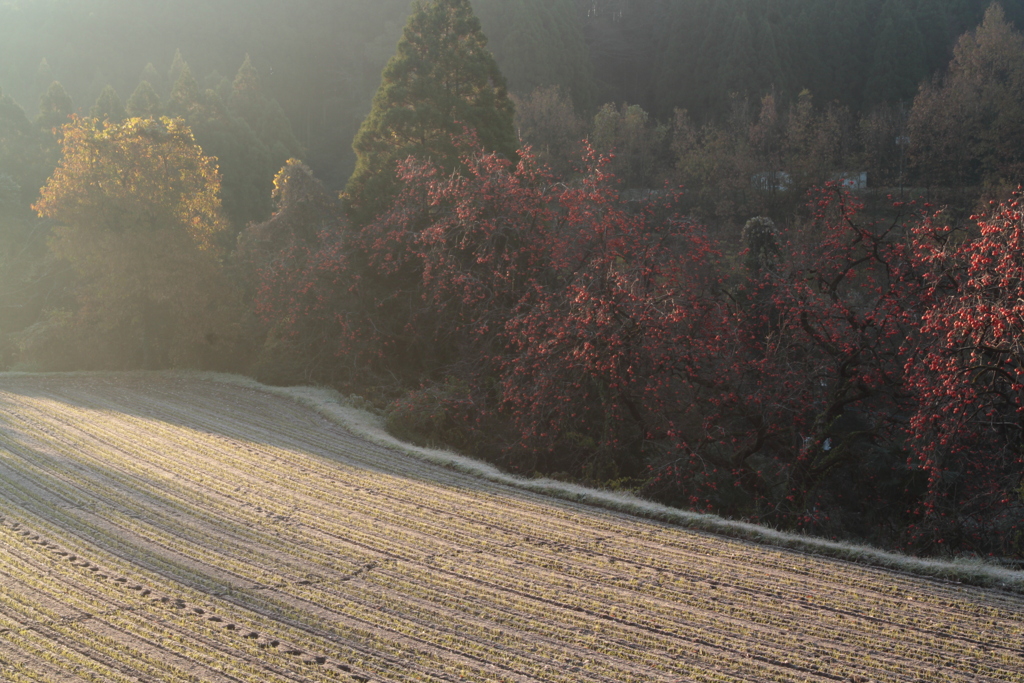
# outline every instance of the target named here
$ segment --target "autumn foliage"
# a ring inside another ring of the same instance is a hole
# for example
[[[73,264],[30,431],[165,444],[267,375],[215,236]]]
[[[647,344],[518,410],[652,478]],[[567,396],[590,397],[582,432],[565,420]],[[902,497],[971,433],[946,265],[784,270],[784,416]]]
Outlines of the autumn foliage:
[[[46,343],[54,348],[46,362],[57,367],[156,368],[177,364],[201,365],[221,362],[233,353],[227,341],[237,335],[230,310],[237,305],[216,253],[215,240],[227,227],[219,199],[220,179],[214,159],[205,156],[181,119],[131,119],[118,123],[102,123],[95,119],[75,118],[61,129],[62,158],[32,209],[56,224],[50,244],[55,255],[70,264],[78,278],[73,308],[52,313]]]
[[[337,221],[300,235],[291,219],[299,210],[330,217],[319,189],[279,196],[279,209],[269,223],[249,229],[284,241],[264,257],[257,297],[259,311],[279,342],[293,345],[317,375],[341,386],[382,386],[393,399],[387,417],[395,431],[427,443],[455,445],[514,470],[629,486],[664,502],[840,537],[859,536],[928,552],[947,549],[1020,554],[1020,419],[1022,388],[1020,285],[1022,224],[1016,203],[1001,207],[970,230],[951,230],[927,205],[897,204],[885,221],[868,219],[859,200],[831,185],[811,193],[805,218],[790,230],[779,230],[765,218],[748,223],[745,251],[732,261],[700,226],[672,211],[677,199],[670,191],[647,203],[624,202],[606,157],[590,152],[582,159],[576,183],[556,183],[526,148],[517,163],[485,151],[468,132],[454,139],[464,171],[454,174],[414,157],[399,165],[400,193],[387,211],[359,230]]]
[[[909,425],[912,459],[928,476],[927,493],[917,505],[921,524],[912,530],[934,543],[981,550],[997,538],[999,552],[1021,552],[1022,530],[1021,486],[1024,461],[1021,436],[1024,419],[1024,225],[1020,194],[976,218],[968,230],[955,230],[931,218],[914,227],[919,257],[925,276],[924,307],[920,323],[921,342],[914,357],[908,361],[908,387],[918,401]]]

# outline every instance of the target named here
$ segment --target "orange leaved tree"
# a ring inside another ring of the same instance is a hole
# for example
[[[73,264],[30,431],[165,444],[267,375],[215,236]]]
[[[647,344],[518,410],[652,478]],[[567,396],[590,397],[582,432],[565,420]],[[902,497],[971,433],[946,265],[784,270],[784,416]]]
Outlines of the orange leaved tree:
[[[78,276],[77,309],[71,319],[77,348],[73,365],[152,368],[200,362],[227,335],[225,308],[230,300],[214,245],[216,236],[226,227],[219,198],[220,180],[214,158],[204,156],[185,123],[175,119],[130,119],[121,123],[103,123],[83,117],[63,127],[62,158],[33,209],[57,223],[50,249],[70,263]]]

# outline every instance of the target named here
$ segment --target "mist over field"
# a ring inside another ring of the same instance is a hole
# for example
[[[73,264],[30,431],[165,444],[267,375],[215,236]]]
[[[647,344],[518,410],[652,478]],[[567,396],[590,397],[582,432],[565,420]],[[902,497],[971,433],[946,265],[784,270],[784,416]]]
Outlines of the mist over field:
[[[284,682],[465,680],[472,681],[728,681],[937,680],[1024,681],[1022,596],[723,538],[530,492],[529,488],[568,486],[555,482],[487,480],[471,473],[481,465],[436,466],[445,454],[413,455],[369,442],[374,420],[323,390],[270,389],[240,378],[178,373],[82,373],[0,378],[0,543],[0,672],[7,681],[107,680]],[[1020,585],[1020,573],[932,563],[935,573]]]
[[[0,369],[31,372],[193,369],[240,373],[276,385],[323,385],[357,396],[383,417],[392,435],[420,445],[449,447],[513,475],[546,477],[619,491],[674,508],[928,557],[989,559],[1014,567],[1024,559],[1024,370],[1019,186],[1024,175],[1024,2],[922,0],[521,0],[157,2],[36,0],[0,3]]]
[[[0,680],[25,682],[522,681],[976,681],[1024,680],[1024,0],[188,0],[0,0]]]

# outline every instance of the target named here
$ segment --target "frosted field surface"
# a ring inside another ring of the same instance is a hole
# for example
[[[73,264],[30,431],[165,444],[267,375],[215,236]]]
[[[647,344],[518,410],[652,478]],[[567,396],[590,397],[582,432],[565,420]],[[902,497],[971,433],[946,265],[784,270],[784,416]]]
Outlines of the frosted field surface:
[[[548,497],[460,473],[366,441],[291,398],[240,383],[173,375],[0,376],[0,680],[53,682],[506,681],[598,682],[763,681],[1024,681],[1024,598],[1016,594],[927,579],[701,533]]]

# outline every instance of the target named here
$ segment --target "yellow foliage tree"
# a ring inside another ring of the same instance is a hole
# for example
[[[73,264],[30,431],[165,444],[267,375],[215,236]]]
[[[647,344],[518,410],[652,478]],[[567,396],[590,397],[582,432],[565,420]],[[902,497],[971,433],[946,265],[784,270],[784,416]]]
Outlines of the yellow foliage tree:
[[[215,250],[215,237],[227,227],[222,215],[219,196],[220,182],[215,159],[204,155],[181,119],[130,119],[118,124],[85,118],[75,120],[63,127],[62,159],[33,207],[41,217],[53,219],[57,225],[50,246],[55,255],[69,262],[79,277],[77,313],[71,321],[78,343],[89,345],[88,354],[77,348],[78,366],[164,368],[171,365],[200,365],[211,356],[211,349],[230,337],[232,299]]]

